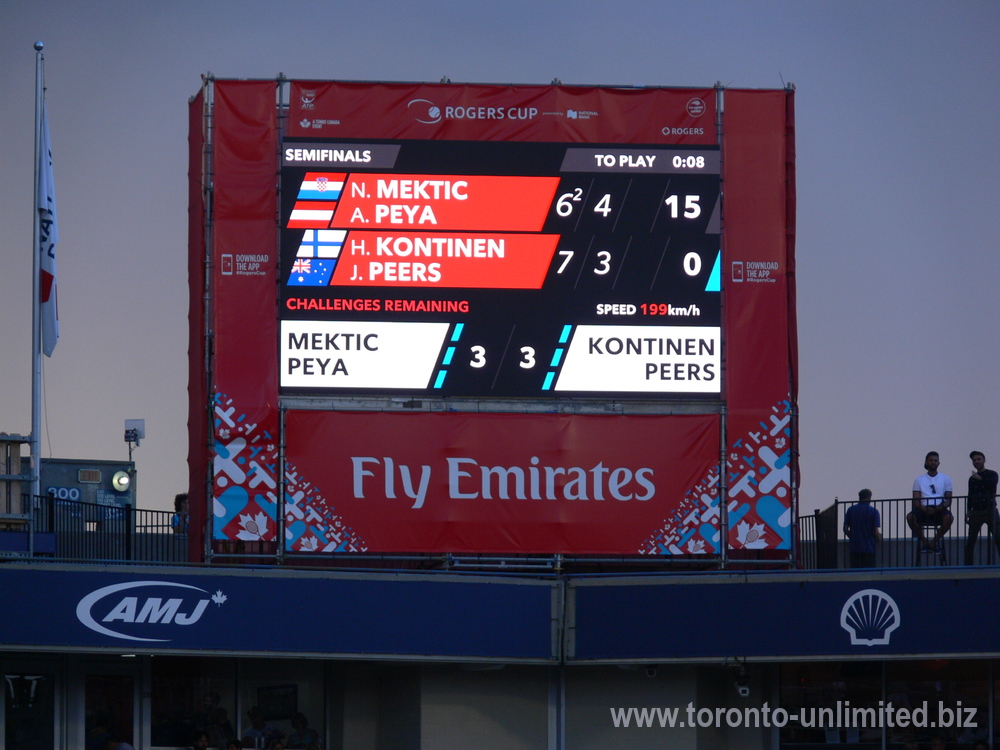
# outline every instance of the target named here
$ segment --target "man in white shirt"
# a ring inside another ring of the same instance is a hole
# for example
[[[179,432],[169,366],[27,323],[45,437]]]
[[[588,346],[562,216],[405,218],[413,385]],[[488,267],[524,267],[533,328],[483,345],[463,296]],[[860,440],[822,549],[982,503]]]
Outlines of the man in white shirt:
[[[922,549],[940,551],[940,540],[951,527],[954,518],[950,510],[952,501],[953,487],[950,477],[937,471],[940,461],[938,453],[933,451],[927,454],[924,466],[927,472],[914,480],[912,491],[913,509],[906,517],[907,523],[922,545]],[[934,539],[929,542],[924,533],[924,527],[934,525],[936,529]]]

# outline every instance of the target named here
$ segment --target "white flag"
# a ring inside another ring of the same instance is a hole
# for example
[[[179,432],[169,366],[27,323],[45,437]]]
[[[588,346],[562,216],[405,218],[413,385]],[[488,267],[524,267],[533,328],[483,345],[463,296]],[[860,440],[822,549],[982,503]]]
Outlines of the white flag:
[[[43,102],[41,129],[42,142],[39,153],[38,180],[36,198],[40,261],[40,311],[42,323],[42,347],[46,356],[51,356],[59,337],[59,328],[57,298],[55,246],[58,240],[58,234],[52,160],[46,107]]]

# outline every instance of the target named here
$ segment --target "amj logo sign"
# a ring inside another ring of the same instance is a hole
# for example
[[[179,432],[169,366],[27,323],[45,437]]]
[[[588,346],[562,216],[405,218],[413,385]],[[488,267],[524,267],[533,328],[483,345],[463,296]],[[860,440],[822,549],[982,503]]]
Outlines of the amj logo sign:
[[[149,642],[167,642],[173,639],[166,637],[145,637],[152,635],[167,635],[171,626],[189,626],[199,621],[211,602],[220,607],[227,599],[220,590],[211,596],[207,590],[185,584],[161,581],[136,581],[108,586],[94,591],[84,597],[77,605],[76,614],[82,624],[97,633],[120,639]]]

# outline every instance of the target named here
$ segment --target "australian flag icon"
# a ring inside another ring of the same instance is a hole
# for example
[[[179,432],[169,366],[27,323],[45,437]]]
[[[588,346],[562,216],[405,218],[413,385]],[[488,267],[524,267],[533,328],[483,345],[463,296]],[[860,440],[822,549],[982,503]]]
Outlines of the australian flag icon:
[[[337,261],[333,259],[300,258],[294,261],[287,283],[288,286],[328,286]]]

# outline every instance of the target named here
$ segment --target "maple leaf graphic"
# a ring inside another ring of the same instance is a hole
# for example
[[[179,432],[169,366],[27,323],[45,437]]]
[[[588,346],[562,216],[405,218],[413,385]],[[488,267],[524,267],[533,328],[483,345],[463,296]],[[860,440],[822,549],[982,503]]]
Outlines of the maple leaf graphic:
[[[227,597],[223,594],[221,590],[217,590],[217,591],[211,598],[213,602],[220,606],[226,601],[227,601]]]
[[[318,550],[319,540],[314,537],[301,538],[299,550],[304,551],[313,552]]]
[[[239,515],[240,530],[236,535],[238,539],[249,541],[253,541],[262,540],[268,532],[268,517],[263,512],[259,512],[254,515],[244,514]]]
[[[745,521],[741,521],[736,527],[738,540],[743,547],[749,549],[764,549],[768,547],[768,542],[765,538],[765,528],[763,524],[756,523],[752,526]]]

